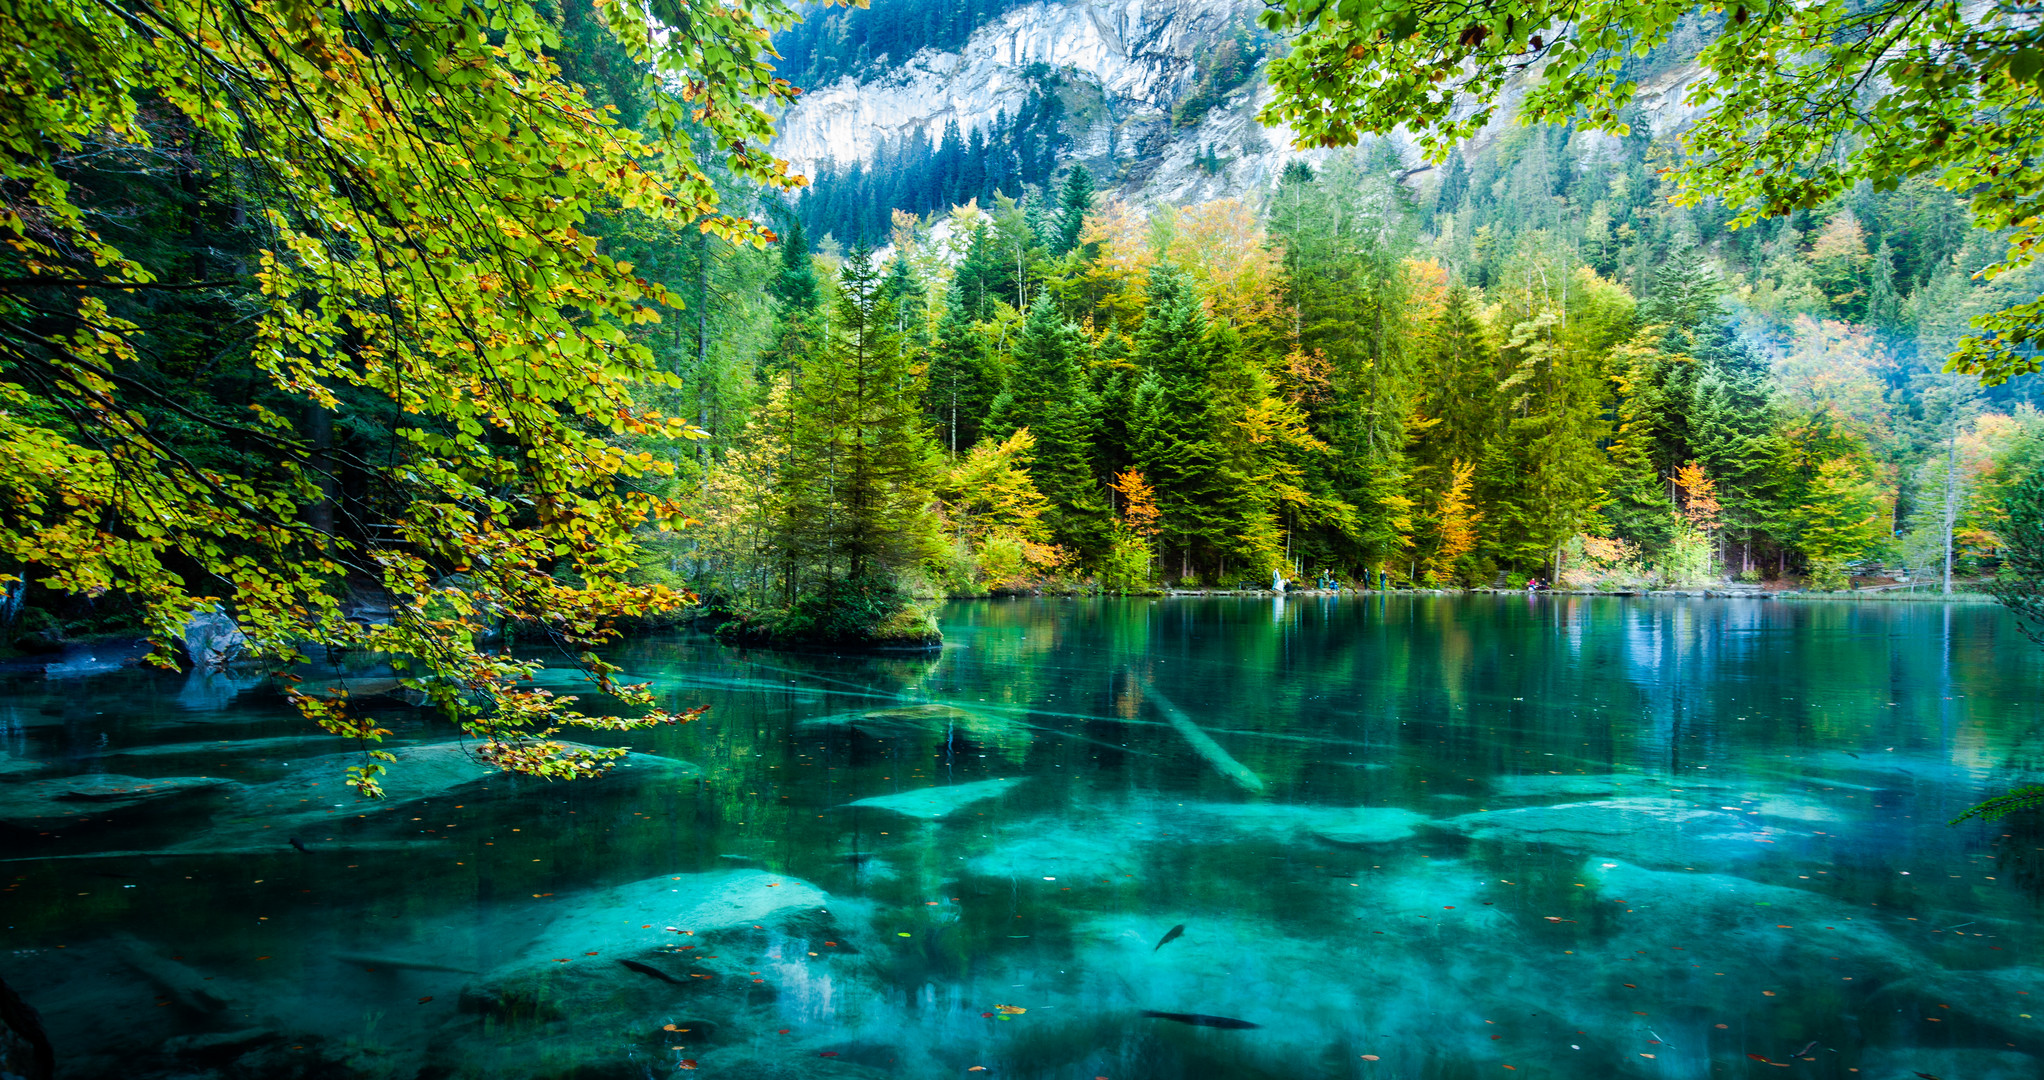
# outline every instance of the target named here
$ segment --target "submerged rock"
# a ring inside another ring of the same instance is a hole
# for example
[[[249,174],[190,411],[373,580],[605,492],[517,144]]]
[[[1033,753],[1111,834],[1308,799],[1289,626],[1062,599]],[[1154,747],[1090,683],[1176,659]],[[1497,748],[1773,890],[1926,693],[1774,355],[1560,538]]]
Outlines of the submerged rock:
[[[1618,774],[1537,775],[1500,776],[1491,780],[1492,789],[1501,797],[1554,797],[1611,795],[1625,792],[1662,794],[1667,788],[1655,779],[1641,774],[1622,773]]]
[[[1699,845],[1708,845],[1720,853],[1757,855],[1760,844],[1771,842],[1771,831],[1740,813],[1706,808],[1676,799],[1639,797],[1476,812],[1434,822],[1435,826],[1481,840],[1547,844],[1565,848],[1622,852],[1629,858],[1679,862],[1690,857],[1685,852]]]
[[[1003,778],[955,785],[925,788],[891,795],[870,797],[849,803],[846,807],[864,807],[885,810],[925,820],[942,819],[974,803],[999,796],[1022,782],[1021,778]]]
[[[1959,1049],[1929,1046],[1869,1049],[1857,1062],[1863,1076],[1905,1078],[1930,1076],[1960,1080],[2034,1080],[2044,1073],[2044,1063],[2031,1054],[2007,1049],[1966,1048]]]
[[[2014,1047],[2026,1054],[2044,1054],[2044,1020],[2037,1019],[2039,997],[2044,999],[2044,967],[2013,966],[1986,970],[1952,970],[1941,967],[1885,985],[1876,997],[1875,1013],[1892,1016],[1901,1029],[1926,1040],[1972,1042]],[[1972,1072],[1959,1071],[1953,1075],[1974,1076]]]
[[[783,990],[829,1000],[838,979],[833,970],[861,964],[849,934],[826,909],[831,899],[814,885],[797,878],[748,869],[657,877],[563,899],[565,910],[513,959],[496,967],[461,992],[461,1010],[494,1018],[481,1035],[472,1017],[449,1024],[445,1059],[489,1066],[484,1074],[499,1078],[612,1074],[648,1057],[698,1056],[725,1044],[742,1057],[744,1044],[765,1036],[782,1045],[772,1032],[790,1026],[778,1006]]]
[[[251,674],[194,667],[189,673],[176,698],[179,707],[194,713],[216,713],[224,709],[240,695],[263,684],[268,678],[261,673]]]
[[[221,761],[220,755],[244,762],[251,758],[266,758],[283,754],[304,755],[330,755],[350,748],[350,741],[343,737],[322,734],[231,740],[205,740],[126,747],[106,752],[102,757],[113,758],[183,756],[210,757]],[[386,740],[380,748],[393,750],[404,744],[402,740]]]
[[[1082,829],[1054,819],[1040,819],[1009,827],[993,851],[971,857],[965,863],[970,874],[1007,878],[1118,879],[1140,871],[1144,860],[1141,850],[1130,838],[1112,829]]]
[[[1015,761],[1033,744],[1034,730],[1021,720],[938,703],[927,703],[841,713],[803,719],[796,723],[797,731],[855,731],[875,739],[943,737],[956,736]]]
[[[0,786],[0,823],[22,829],[43,830],[125,815],[141,810],[160,811],[170,805],[189,802],[214,791],[241,787],[232,780],[208,777],[143,778],[109,774],[92,774],[16,782]]]
[[[293,776],[248,787],[231,798],[222,815],[244,815],[180,846],[192,848],[212,848],[245,843],[259,835],[271,838],[283,833],[365,813],[388,814],[405,811],[423,800],[453,796],[471,800],[547,781],[508,774],[477,756],[470,744],[443,742],[390,748],[395,759],[379,779],[385,793],[382,799],[366,799],[347,786],[347,768],[365,763],[361,753],[326,754],[294,763]],[[697,778],[701,771],[691,763],[633,752],[620,760],[600,782],[609,783],[622,779],[679,780]]]
[[[1427,816],[1408,809],[1392,807],[1332,807],[1254,803],[1246,804],[1203,804],[1187,810],[1239,834],[1289,837],[1309,836],[1339,844],[1374,844],[1395,842],[1415,836],[1418,826],[1429,820]]]

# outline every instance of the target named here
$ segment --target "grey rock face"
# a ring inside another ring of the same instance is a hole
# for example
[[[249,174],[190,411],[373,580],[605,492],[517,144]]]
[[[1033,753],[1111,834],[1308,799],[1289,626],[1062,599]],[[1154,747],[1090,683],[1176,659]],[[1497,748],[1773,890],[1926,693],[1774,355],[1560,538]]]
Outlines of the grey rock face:
[[[201,670],[219,670],[238,657],[246,645],[246,638],[233,619],[222,613],[215,611],[195,613],[184,627],[183,641],[187,654],[195,668]]]

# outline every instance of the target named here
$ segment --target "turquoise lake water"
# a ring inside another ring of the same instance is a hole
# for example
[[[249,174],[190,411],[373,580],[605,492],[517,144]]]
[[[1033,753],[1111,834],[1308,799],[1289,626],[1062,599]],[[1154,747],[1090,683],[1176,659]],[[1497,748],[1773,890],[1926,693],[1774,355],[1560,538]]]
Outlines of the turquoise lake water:
[[[681,1077],[1633,1077],[2038,1078],[2044,1055],[2044,826],[1945,822],[2044,763],[2044,657],[1994,605],[1619,598],[1349,596],[1248,599],[1008,600],[948,605],[941,654],[864,657],[736,651],[688,634],[633,641],[611,655],[675,704],[711,706],[694,724],[630,735],[628,764],[600,781],[558,785],[489,773],[466,758],[443,720],[373,694],[377,671],[335,671],[396,733],[391,799],[365,804],[340,784],[347,744],[315,736],[259,681],[141,671],[0,676],[0,977],[43,1013],[66,1077],[658,1078]]]

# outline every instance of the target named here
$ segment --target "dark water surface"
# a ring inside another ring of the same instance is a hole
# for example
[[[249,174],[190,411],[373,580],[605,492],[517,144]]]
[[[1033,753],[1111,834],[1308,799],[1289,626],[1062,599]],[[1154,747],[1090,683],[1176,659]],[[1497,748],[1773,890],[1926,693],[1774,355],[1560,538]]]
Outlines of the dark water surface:
[[[1992,605],[1487,597],[974,602],[947,607],[942,655],[871,658],[736,652],[687,635],[632,642],[614,658],[679,704],[712,707],[698,723],[630,736],[631,763],[601,781],[560,785],[485,773],[450,746],[445,722],[382,699],[400,753],[387,802],[367,805],[340,785],[346,745],[313,737],[265,687],[152,672],[8,677],[0,691],[0,974],[43,1012],[71,1077],[966,1077],[1396,1077],[2039,1077],[2044,1044],[2044,962],[2038,957],[2044,828],[1944,822],[2039,759],[2041,656]]]

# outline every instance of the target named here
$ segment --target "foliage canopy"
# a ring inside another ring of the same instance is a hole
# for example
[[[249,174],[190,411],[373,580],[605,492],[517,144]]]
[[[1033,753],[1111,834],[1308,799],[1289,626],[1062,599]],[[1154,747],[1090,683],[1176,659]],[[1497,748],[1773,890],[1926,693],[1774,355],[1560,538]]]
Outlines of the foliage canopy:
[[[641,524],[672,524],[677,509],[649,487],[668,466],[625,439],[688,437],[687,424],[641,405],[634,391],[673,382],[629,334],[677,299],[603,252],[591,221],[615,214],[688,224],[735,242],[765,243],[769,232],[726,214],[689,136],[716,148],[735,175],[778,190],[799,184],[765,150],[771,105],[795,94],[770,68],[769,32],[793,18],[781,0],[597,0],[596,13],[642,71],[645,137],[561,75],[549,13],[521,0],[9,0],[0,4],[0,503],[0,557],[57,591],[124,592],[143,601],[161,660],[193,611],[227,604],[259,654],[290,661],[317,645],[390,654],[504,766],[563,777],[601,769],[601,756],[547,740],[564,722],[611,728],[677,718],[656,709],[636,721],[582,714],[566,698],[518,685],[533,664],[477,649],[475,631],[515,619],[578,647],[604,639],[611,616],[672,609],[682,593],[627,581]],[[261,245],[252,260],[191,281],[114,241],[122,210],[79,176],[106,159],[219,171]],[[212,289],[244,305],[263,387],[239,414],[198,407],[150,353],[149,296]],[[380,401],[397,435],[389,460],[354,460],[323,433],[343,399]],[[331,730],[374,741],[382,732],[336,699],[300,694],[300,707]],[[335,491],[344,473],[368,484],[377,520],[336,520]],[[351,617],[344,604],[352,588],[386,596],[390,621]],[[209,459],[193,451],[192,430],[250,451],[240,461]],[[598,685],[644,707],[652,702],[585,654]],[[379,765],[356,776],[369,792]]]
[[[1971,6],[1952,0],[1905,0],[1729,3],[1515,0],[1473,6],[1451,0],[1280,0],[1260,17],[1269,30],[1299,32],[1291,52],[1270,64],[1276,98],[1262,114],[1266,122],[1289,124],[1303,144],[1350,145],[1361,136],[1406,127],[1436,160],[1489,123],[1500,108],[1508,78],[1525,78],[1517,115],[1522,122],[1572,122],[1625,137],[1639,86],[1631,63],[1670,42],[1680,25],[1702,29],[1708,40],[1683,100],[1700,112],[1682,137],[1685,154],[1668,172],[1682,204],[1714,197],[1735,211],[1734,225],[1819,205],[1866,182],[1885,192],[1920,174],[1970,198],[1975,225],[2008,232],[2008,248],[1980,274],[1988,279],[2032,263],[2043,233],[2044,171],[2036,152],[2044,140],[2044,30],[2029,7],[2007,1]],[[2044,297],[1982,316],[1952,354],[1949,369],[1976,374],[1991,385],[2040,369],[2035,350],[2044,342]]]

